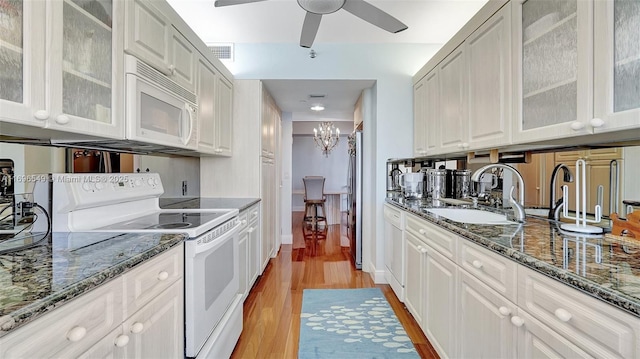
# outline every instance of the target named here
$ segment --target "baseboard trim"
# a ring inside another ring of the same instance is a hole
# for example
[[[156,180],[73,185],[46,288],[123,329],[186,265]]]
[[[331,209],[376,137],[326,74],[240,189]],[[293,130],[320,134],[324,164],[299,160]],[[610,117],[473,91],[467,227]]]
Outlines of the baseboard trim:
[[[374,264],[370,262],[369,267],[372,270],[369,273],[371,277],[375,284],[388,284],[388,283],[385,277],[385,271],[383,270],[376,270],[375,266]]]
[[[292,206],[292,212],[304,212],[305,208],[304,206]]]
[[[282,235],[281,238],[281,244],[292,244],[293,242],[293,236],[292,234],[290,235]]]

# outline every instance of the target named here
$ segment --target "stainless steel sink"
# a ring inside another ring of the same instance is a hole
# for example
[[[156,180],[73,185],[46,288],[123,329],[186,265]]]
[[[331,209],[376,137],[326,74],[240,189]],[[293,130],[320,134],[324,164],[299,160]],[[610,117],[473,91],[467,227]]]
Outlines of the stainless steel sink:
[[[441,217],[457,222],[471,224],[500,225],[517,224],[516,222],[508,220],[506,215],[476,209],[462,208],[430,208],[424,210]]]

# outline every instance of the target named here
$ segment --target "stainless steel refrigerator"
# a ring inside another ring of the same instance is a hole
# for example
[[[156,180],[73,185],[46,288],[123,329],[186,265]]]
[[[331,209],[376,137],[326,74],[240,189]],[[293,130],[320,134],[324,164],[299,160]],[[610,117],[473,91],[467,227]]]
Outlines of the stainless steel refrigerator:
[[[348,173],[348,207],[347,211],[348,217],[348,228],[347,230],[350,241],[351,253],[354,263],[356,269],[362,269],[362,131],[356,131],[349,137],[349,151],[350,157]]]

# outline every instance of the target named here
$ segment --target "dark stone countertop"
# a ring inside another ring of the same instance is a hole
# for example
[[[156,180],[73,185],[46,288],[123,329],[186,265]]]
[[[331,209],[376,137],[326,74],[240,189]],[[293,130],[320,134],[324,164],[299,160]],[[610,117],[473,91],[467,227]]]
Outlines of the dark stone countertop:
[[[387,197],[386,202],[407,211],[520,264],[550,277],[640,318],[640,241],[617,239],[602,235],[579,235],[561,230],[559,222],[532,216],[528,216],[525,224],[515,223],[511,225],[477,225],[455,222],[424,211],[425,208],[436,207],[432,202],[425,200],[407,200],[395,196]],[[441,207],[443,203],[436,203]]]
[[[25,242],[33,240],[36,244],[28,248],[0,254],[0,336],[4,336],[10,331],[30,322],[118,276],[153,257],[182,243],[188,236],[181,234],[166,234],[156,233],[134,234],[102,233],[53,233],[49,235],[34,233]]]
[[[193,198],[160,198],[160,207],[170,209],[237,209],[241,212],[247,209],[256,203],[260,202],[260,198],[219,198],[195,197]]]

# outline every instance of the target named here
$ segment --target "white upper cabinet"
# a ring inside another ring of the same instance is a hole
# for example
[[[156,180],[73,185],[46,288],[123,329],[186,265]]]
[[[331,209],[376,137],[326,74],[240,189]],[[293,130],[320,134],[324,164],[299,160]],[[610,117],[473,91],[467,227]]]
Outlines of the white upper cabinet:
[[[509,144],[511,137],[512,106],[511,49],[511,3],[508,3],[472,34],[465,42],[469,73],[469,91],[468,132],[470,149],[494,147]]]
[[[125,21],[126,25],[124,50],[140,59],[158,70],[182,86],[191,91],[195,90],[195,81],[196,51],[189,41],[173,26],[168,18],[155,8],[151,0],[131,0],[126,2]]]
[[[10,122],[39,126],[44,126],[46,118],[44,95],[45,31],[44,23],[45,15],[45,7],[37,2],[31,1],[9,1],[0,6],[0,85],[0,120]],[[42,120],[37,119],[34,115],[36,111],[41,111],[38,115]]]
[[[414,93],[413,91],[414,102],[414,156],[419,157],[427,154],[426,145],[426,110],[425,108],[428,102],[425,96],[425,84],[426,80],[424,78],[414,85]]]
[[[592,117],[592,84],[593,2],[580,0],[559,0],[555,1],[537,0],[514,0],[512,5],[513,17],[513,44],[515,64],[515,92],[517,96],[513,138],[515,143],[523,143],[537,140],[548,140],[588,134],[592,132],[589,122]]]
[[[222,76],[218,76],[216,80],[216,125],[217,141],[216,154],[223,156],[232,156],[233,121],[233,87],[232,83]]]
[[[435,69],[429,73],[414,86],[414,156],[419,157],[431,154],[438,145],[437,137],[439,128],[439,90],[438,71]]]
[[[595,2],[595,9],[594,78],[594,118],[590,123],[595,132],[603,132],[628,128],[637,128],[640,124],[640,2],[624,0],[601,0]]]
[[[123,75],[122,43],[118,35],[122,30],[122,2],[115,1],[87,2],[77,0],[47,1],[47,72],[46,100],[49,117],[46,121],[46,127],[58,130],[118,139],[124,137],[123,116]]]
[[[467,139],[468,108],[467,103],[468,94],[467,89],[468,84],[466,76],[467,75],[465,54],[463,45],[459,47],[446,57],[438,66],[440,80],[439,84],[440,106],[439,117],[441,125],[439,128],[439,140],[438,153],[453,152],[457,150],[465,150],[469,146]]]

